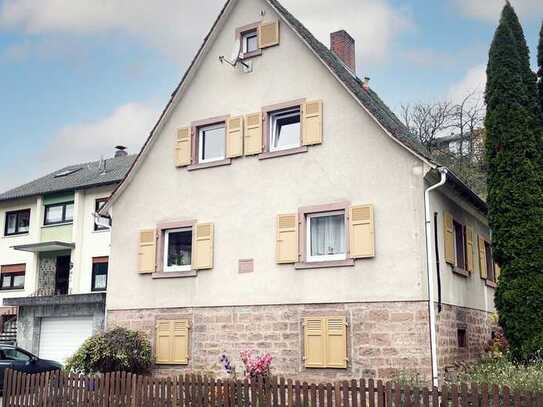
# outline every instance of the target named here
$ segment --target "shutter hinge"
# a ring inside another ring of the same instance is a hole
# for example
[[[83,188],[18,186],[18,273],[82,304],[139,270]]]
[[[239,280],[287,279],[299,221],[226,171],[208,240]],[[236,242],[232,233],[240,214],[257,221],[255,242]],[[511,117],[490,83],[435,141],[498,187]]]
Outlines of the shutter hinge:
[[[305,356],[301,358],[303,359],[301,360],[306,361],[306,357]]]

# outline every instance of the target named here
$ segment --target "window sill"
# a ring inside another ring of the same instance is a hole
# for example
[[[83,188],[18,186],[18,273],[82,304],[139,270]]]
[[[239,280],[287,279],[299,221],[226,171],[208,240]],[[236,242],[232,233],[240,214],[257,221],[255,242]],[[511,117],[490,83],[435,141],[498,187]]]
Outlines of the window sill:
[[[28,232],[22,232],[22,233],[4,234],[3,238],[14,238],[18,237],[27,236],[31,233]]]
[[[205,163],[192,164],[187,167],[187,170],[191,171],[196,170],[207,168],[216,167],[220,166],[231,165],[231,160],[232,159],[229,158],[225,159],[211,162]]]
[[[53,227],[69,225],[73,225],[73,221],[69,222],[65,222],[50,224],[45,224],[41,227],[44,228],[49,228]]]
[[[177,272],[158,272],[152,273],[152,278],[155,279],[178,278],[189,277],[194,277],[198,274],[196,270],[189,270],[191,271]]]
[[[241,60],[245,60],[258,56],[262,55],[262,50],[260,49],[254,51],[241,54]]]
[[[485,281],[486,286],[493,288],[497,288],[497,284],[495,282],[487,280],[486,278]]]
[[[99,233],[110,232],[110,229],[108,228],[104,228],[106,229],[93,230],[92,233]]]
[[[282,150],[269,152],[265,152],[258,155],[259,160],[261,160],[278,157],[285,156],[287,156],[307,152],[308,150],[307,146],[303,146],[299,147]]]
[[[354,259],[347,259],[343,260],[326,261],[316,262],[301,262],[295,263],[295,269],[313,269],[320,268],[343,267],[350,267],[354,266]]]
[[[24,291],[24,287],[20,288],[0,288],[0,292],[20,292]]]
[[[470,276],[470,273],[467,271],[463,269],[456,267],[455,268],[453,265],[452,270],[454,273],[466,278]]]

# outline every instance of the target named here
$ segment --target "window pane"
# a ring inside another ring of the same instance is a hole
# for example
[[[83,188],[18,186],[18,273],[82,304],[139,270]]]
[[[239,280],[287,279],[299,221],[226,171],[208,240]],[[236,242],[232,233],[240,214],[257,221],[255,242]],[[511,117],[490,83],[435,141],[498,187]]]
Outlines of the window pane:
[[[16,233],[17,214],[13,213],[14,214],[8,214],[7,216],[6,223],[7,221],[7,226],[6,230],[7,234],[11,234]]]
[[[247,33],[245,37],[244,52],[252,52],[257,50],[258,48],[257,39],[257,35],[254,31],[253,33]]]
[[[13,286],[16,288],[23,288],[24,286],[25,280],[25,276],[23,275],[17,275],[13,277]]]
[[[1,284],[2,288],[9,288],[11,285],[11,275],[3,275],[2,277]]]
[[[300,124],[300,109],[296,108],[283,112],[272,114],[271,126],[272,144],[272,149],[278,149],[299,146],[300,144],[300,133],[301,129]]]
[[[46,223],[55,223],[62,222],[63,205],[59,206],[51,206],[46,208]]]
[[[462,269],[466,268],[465,267],[465,252],[464,227],[460,223],[454,222],[455,241],[456,257],[456,266]]]
[[[318,256],[344,254],[345,252],[345,219],[343,214],[339,214],[330,216],[312,217],[310,219],[311,247],[311,256]]]
[[[73,221],[73,214],[74,204],[72,203],[66,205],[65,218],[64,220],[67,221]]]
[[[30,211],[27,211],[19,213],[18,220],[18,232],[20,233],[29,231],[30,215]]]
[[[167,267],[178,266],[184,266],[191,265],[192,233],[191,229],[185,231],[169,232],[168,237]]]
[[[487,273],[487,277],[489,281],[495,281],[494,265],[491,245],[487,242],[485,242],[485,248]]]
[[[225,130],[224,126],[216,127],[218,126],[211,126],[200,129],[200,160],[206,160],[221,159],[225,157]]]
[[[107,275],[105,274],[98,274],[100,275],[95,275],[94,288],[96,290],[101,290],[106,289],[107,281]]]
[[[6,358],[6,359],[10,360],[21,361],[28,361],[30,360],[30,356],[15,349],[3,349],[4,354]]]

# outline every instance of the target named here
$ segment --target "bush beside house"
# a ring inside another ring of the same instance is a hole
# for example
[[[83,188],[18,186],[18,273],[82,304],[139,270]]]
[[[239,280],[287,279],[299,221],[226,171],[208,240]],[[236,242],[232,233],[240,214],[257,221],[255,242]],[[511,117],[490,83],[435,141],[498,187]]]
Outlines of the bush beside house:
[[[146,336],[140,332],[132,331],[121,327],[97,334],[87,339],[75,354],[66,362],[66,369],[75,373],[87,374],[123,371],[139,374],[148,372],[153,364],[151,345]]]

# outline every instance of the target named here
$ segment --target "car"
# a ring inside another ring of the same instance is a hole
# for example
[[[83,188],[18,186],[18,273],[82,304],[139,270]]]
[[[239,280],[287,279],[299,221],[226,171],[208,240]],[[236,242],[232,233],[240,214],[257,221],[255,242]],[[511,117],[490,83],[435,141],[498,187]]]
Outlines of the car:
[[[16,346],[10,345],[0,344],[0,390],[3,390],[4,374],[6,369],[13,369],[25,373],[39,373],[58,370],[62,369],[63,365],[55,361],[42,359],[23,349]]]

